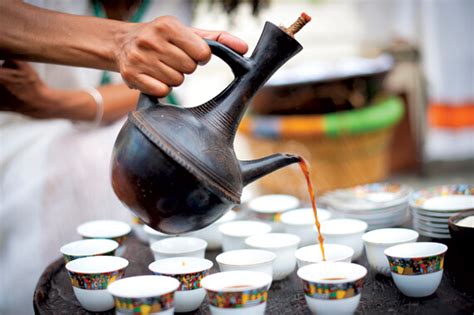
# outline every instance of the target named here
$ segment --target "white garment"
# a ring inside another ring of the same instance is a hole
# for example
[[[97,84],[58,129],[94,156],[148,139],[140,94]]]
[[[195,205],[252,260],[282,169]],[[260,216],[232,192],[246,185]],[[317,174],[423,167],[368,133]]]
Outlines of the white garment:
[[[120,219],[130,222],[130,213],[121,204],[113,193],[110,182],[110,159],[112,147],[123,120],[109,126],[87,131],[79,130],[68,120],[34,120],[18,114],[0,113],[0,314],[33,314],[32,302],[34,289],[39,277],[46,266],[60,256],[59,249],[63,244],[79,238],[75,227],[84,221],[103,218]],[[78,89],[98,86],[102,75],[102,71],[45,64],[34,64],[40,76],[49,86],[57,88]],[[177,15],[183,21],[190,21],[190,2],[186,0],[176,1],[152,1],[142,21],[148,21],[160,15]],[[42,7],[73,14],[92,15],[90,1],[28,1]],[[111,73],[112,82],[122,82],[119,74]]]

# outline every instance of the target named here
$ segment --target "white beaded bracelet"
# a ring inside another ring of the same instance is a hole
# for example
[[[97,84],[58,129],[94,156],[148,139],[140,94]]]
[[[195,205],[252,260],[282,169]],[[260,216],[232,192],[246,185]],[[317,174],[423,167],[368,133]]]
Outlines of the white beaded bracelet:
[[[95,100],[96,106],[96,112],[92,127],[94,128],[99,126],[103,118],[104,112],[104,102],[103,97],[99,91],[97,89],[93,88],[89,88],[84,90],[84,92],[88,93]]]

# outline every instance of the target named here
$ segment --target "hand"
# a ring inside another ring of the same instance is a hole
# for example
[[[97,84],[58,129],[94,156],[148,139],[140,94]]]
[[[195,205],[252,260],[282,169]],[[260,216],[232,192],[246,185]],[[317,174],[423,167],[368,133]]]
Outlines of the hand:
[[[209,61],[211,54],[210,48],[202,38],[215,40],[242,54],[246,53],[248,49],[247,43],[225,32],[207,31],[187,27],[179,22],[176,18],[169,16],[160,17],[149,23],[131,24],[132,29],[119,39],[119,48],[116,52],[115,58],[119,70],[128,86],[158,97],[162,97],[168,94],[172,87],[181,85],[184,80],[184,75],[194,72],[198,64],[204,64]]]
[[[0,69],[0,99],[2,100],[0,104],[0,110],[7,110],[17,112],[38,118],[42,118],[51,117],[55,110],[48,101],[48,88],[35,71],[28,63],[24,62],[8,60],[4,64]]]

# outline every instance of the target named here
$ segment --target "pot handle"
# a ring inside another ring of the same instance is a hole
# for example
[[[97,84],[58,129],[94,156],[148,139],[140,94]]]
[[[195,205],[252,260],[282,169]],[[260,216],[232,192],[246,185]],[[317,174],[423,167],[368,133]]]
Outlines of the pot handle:
[[[231,67],[233,73],[237,77],[241,76],[250,70],[250,60],[244,57],[236,52],[230,48],[216,41],[211,40],[207,39],[204,39],[209,46],[211,50],[212,54],[213,54],[221,59]]]
[[[236,52],[230,48],[216,41],[204,39],[209,46],[213,54],[221,59],[230,66],[233,73],[236,77],[242,76],[244,74],[249,71],[251,64],[250,60],[244,57]],[[137,110],[143,109],[159,105],[159,99],[153,96],[141,93],[138,101]]]

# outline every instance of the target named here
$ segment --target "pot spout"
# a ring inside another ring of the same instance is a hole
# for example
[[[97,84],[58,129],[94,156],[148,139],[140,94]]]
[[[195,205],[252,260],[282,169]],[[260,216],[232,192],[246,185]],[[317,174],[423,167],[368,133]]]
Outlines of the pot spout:
[[[241,167],[243,185],[245,186],[250,183],[274,171],[291,164],[301,162],[301,157],[296,155],[286,154],[276,154],[255,160],[240,161],[240,169]]]

